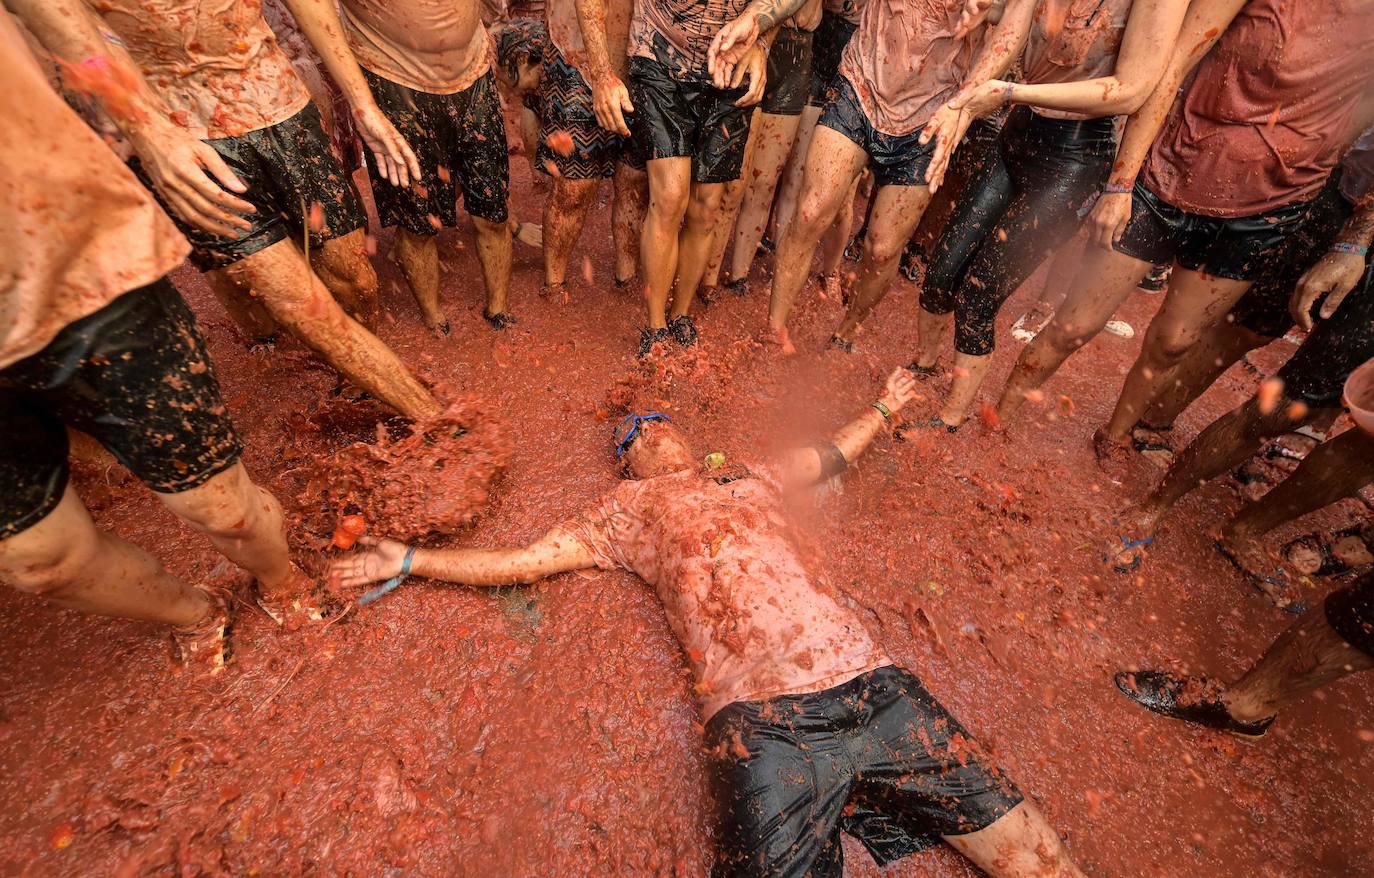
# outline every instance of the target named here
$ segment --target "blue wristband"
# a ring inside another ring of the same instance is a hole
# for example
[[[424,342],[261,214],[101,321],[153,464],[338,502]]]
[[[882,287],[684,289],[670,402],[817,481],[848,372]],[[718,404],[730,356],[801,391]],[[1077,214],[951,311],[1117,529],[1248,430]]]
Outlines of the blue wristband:
[[[381,585],[367,592],[358,598],[357,602],[359,606],[364,606],[378,599],[398,587],[409,576],[416,551],[416,547],[408,547],[404,557],[399,575],[388,580]]]
[[[1133,190],[1133,185],[1129,184],[1117,184],[1108,182],[1104,184],[1101,191],[1107,194],[1130,194]]]
[[[1369,252],[1369,246],[1361,245],[1345,242],[1333,242],[1328,249],[1332,252],[1339,252],[1351,254],[1363,257],[1367,257]]]

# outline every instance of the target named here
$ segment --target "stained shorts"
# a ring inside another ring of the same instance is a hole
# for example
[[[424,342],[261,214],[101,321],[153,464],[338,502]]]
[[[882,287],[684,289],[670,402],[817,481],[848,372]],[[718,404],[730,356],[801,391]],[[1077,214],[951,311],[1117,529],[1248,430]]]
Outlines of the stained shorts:
[[[759,106],[763,113],[788,117],[800,115],[810,95],[813,46],[813,32],[785,26],[778,29],[768,55],[765,90]]]
[[[843,52],[857,26],[838,14],[823,10],[820,23],[814,33],[810,89],[808,104],[819,108],[824,107],[829,98],[831,89],[836,80]]]
[[[1265,338],[1276,338],[1285,334],[1295,324],[1288,308],[1290,299],[1302,275],[1325,254],[1355,207],[1339,193],[1340,172],[1338,168],[1320,194],[1312,202],[1307,218],[1295,232],[1286,239],[1278,258],[1278,267],[1258,279],[1232,309],[1228,317],[1233,323]]]
[[[1300,226],[1310,207],[1310,202],[1287,205],[1261,215],[1230,218],[1214,217],[1188,212],[1169,204],[1137,181],[1132,192],[1132,214],[1115,249],[1129,256],[1158,265],[1177,261],[1183,268],[1233,280],[1255,280],[1279,267],[1284,241]]]
[[[753,108],[733,106],[747,92],[747,86],[730,89],[718,89],[703,75],[677,73],[666,61],[667,50],[659,45],[659,58],[631,57],[629,68],[631,99],[636,109],[632,130],[636,150],[643,161],[688,156],[692,159],[692,181],[699,183],[726,183],[740,178]]]
[[[11,537],[39,522],[59,504],[69,479],[67,424],[99,440],[124,466],[156,492],[173,493],[195,488],[236,463],[243,449],[228,416],[204,344],[191,313],[175,289],[165,279],[127,293],[97,311],[63,328],[42,351],[0,370],[0,513],[0,539]]]
[[[466,89],[452,94],[435,94],[412,89],[363,70],[378,105],[416,153],[422,178],[408,187],[395,187],[380,174],[370,150],[367,157],[373,192],[380,219],[385,227],[399,226],[416,235],[435,235],[440,228],[457,226],[457,196],[461,191],[464,209],[473,216],[498,224],[508,220],[509,160],[504,121],[493,72],[489,71]]]
[[[841,133],[867,153],[876,184],[880,186],[926,186],[926,172],[935,149],[935,140],[923,145],[919,141],[920,129],[905,135],[887,135],[874,128],[864,111],[852,86],[844,76],[836,76],[831,97],[817,122]]]
[[[603,128],[596,119],[591,88],[581,73],[550,44],[545,51],[542,77],[533,108],[540,121],[540,141],[536,150],[537,163],[542,168],[553,167],[561,177],[574,180],[607,178],[613,176],[617,164],[622,163],[643,170],[644,162],[635,149],[633,139]],[[572,154],[564,156],[549,147],[549,138],[556,132],[566,132],[572,143]],[[627,122],[633,130],[633,117],[627,114]]]
[[[216,235],[186,223],[165,202],[137,158],[130,159],[130,167],[157,198],[192,245],[191,262],[203,271],[225,267],[286,239],[303,240],[308,231],[312,248],[366,226],[366,214],[356,189],[323,130],[318,109],[312,102],[293,116],[277,124],[234,137],[205,140],[249,189],[236,196],[252,204],[257,211],[243,216],[252,226],[235,239]],[[317,204],[322,225],[311,228],[311,214]]]
[[[1346,296],[1330,318],[1318,322],[1299,348],[1280,369],[1276,376],[1284,382],[1284,392],[1290,399],[1302,401],[1313,409],[1340,406],[1343,387],[1350,373],[1365,362],[1374,357],[1374,268],[1367,267],[1363,278]]]
[[[1351,646],[1374,657],[1374,571],[1365,574],[1350,585],[1328,594],[1324,602],[1324,612],[1328,624]]]
[[[714,878],[742,878],[746,876],[840,878],[843,872],[841,830],[859,839],[880,866],[938,843],[942,836],[967,834],[990,826],[1023,800],[1017,788],[989,763],[979,747],[911,673],[888,665],[821,692],[730,704],[708,720],[705,741],[723,753],[716,774],[723,811]]]

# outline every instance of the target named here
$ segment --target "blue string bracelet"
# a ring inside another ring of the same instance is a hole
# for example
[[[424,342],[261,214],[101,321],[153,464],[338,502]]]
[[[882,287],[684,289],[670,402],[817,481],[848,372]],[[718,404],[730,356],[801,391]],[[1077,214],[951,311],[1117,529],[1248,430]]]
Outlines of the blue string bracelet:
[[[416,547],[408,547],[403,560],[400,573],[377,587],[368,591],[357,599],[357,605],[364,606],[375,601],[401,585],[403,581],[407,579],[411,571],[413,559],[416,552]]]
[[[1364,257],[1368,256],[1369,250],[1368,246],[1344,242],[1335,242],[1330,245],[1329,250],[1333,252],[1339,252],[1351,254]]]

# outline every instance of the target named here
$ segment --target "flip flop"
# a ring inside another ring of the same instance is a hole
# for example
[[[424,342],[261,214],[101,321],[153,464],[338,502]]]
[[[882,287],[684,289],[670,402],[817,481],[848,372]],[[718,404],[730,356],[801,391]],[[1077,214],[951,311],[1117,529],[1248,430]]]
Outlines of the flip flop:
[[[1112,562],[1112,568],[1116,573],[1126,574],[1138,569],[1143,562],[1146,547],[1153,543],[1154,536],[1138,537],[1128,537],[1119,534],[1118,538],[1122,544],[1120,549],[1116,549],[1112,544],[1108,544],[1108,553],[1103,560]],[[1134,549],[1142,550],[1134,553],[1131,561],[1127,564],[1123,564],[1116,560],[1123,554]]]
[[[1275,568],[1274,574],[1258,575],[1243,566],[1237,557],[1230,552],[1220,540],[1213,540],[1214,547],[1235,569],[1243,574],[1255,588],[1280,610],[1293,615],[1300,615],[1306,612],[1308,607],[1305,601],[1297,600],[1290,600],[1283,594],[1289,590],[1291,584],[1288,580],[1287,573],[1280,567]],[[1274,591],[1265,590],[1264,585],[1270,586]],[[1279,600],[1288,601],[1280,604]]]

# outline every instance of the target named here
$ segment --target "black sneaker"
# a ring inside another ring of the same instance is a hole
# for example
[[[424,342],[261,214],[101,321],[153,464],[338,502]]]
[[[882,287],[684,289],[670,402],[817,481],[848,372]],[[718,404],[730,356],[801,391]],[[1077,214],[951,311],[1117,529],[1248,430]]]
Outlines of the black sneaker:
[[[756,250],[756,254],[762,256],[776,252],[776,243],[765,234],[760,240],[760,242]]]
[[[746,297],[748,278],[744,276],[743,278],[733,279],[722,284],[721,287],[737,297],[742,298]]]
[[[655,345],[661,342],[665,342],[671,338],[671,334],[667,328],[660,328],[654,329],[646,328],[641,331],[640,343],[637,356],[641,358],[648,356]]]
[[[865,241],[865,237],[861,232],[853,236],[848,243],[843,253],[844,258],[852,262],[857,262],[861,260]]]
[[[1164,289],[1168,282],[1173,264],[1164,264],[1162,265],[1154,265],[1151,270],[1138,285],[1138,289],[1149,292],[1159,292]]]
[[[1235,719],[1217,694],[1220,690],[1205,677],[1177,677],[1160,671],[1138,671],[1133,673],[1120,671],[1115,677],[1116,686],[1124,695],[1152,712],[1241,737],[1255,739],[1262,737],[1274,720],[1273,716],[1258,721],[1246,722]]]
[[[684,314],[669,321],[668,329],[674,339],[683,347],[690,347],[696,344],[698,339],[698,332],[690,315]]]
[[[832,335],[828,341],[828,346],[848,354],[852,354],[854,350],[853,341],[842,338],[837,335]]]
[[[499,331],[503,331],[519,322],[514,315],[507,312],[490,313],[484,309],[483,316],[493,330]]]

